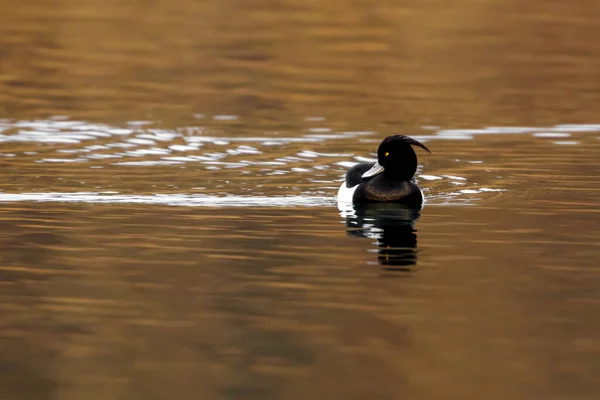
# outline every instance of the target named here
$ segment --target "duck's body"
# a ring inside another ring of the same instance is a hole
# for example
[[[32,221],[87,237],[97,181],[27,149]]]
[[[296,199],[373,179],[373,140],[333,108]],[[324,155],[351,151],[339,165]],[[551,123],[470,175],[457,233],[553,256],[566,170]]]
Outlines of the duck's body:
[[[378,152],[378,161],[373,163],[360,163],[350,168],[346,173],[345,180],[340,187],[338,193],[338,201],[348,203],[392,202],[414,207],[422,206],[424,199],[423,193],[414,180],[414,174],[417,168],[417,157],[411,145],[417,145],[430,152],[426,147],[419,142],[406,136],[396,135],[385,138],[379,147]]]

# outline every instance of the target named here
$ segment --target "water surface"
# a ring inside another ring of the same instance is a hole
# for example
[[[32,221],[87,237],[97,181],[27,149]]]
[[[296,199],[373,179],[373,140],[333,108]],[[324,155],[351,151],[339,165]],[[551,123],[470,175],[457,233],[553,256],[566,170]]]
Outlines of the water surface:
[[[0,5],[0,389],[10,399],[162,399],[171,397],[213,399],[478,399],[594,399],[600,396],[600,247],[599,238],[600,67],[598,5],[591,1],[567,3],[496,1],[439,2],[349,1],[313,2],[121,2],[31,1],[26,4],[8,0]],[[339,208],[334,199],[346,169],[357,162],[372,160],[380,140],[395,132],[423,140],[434,154],[420,152],[418,181],[428,200],[419,213],[395,208]]]

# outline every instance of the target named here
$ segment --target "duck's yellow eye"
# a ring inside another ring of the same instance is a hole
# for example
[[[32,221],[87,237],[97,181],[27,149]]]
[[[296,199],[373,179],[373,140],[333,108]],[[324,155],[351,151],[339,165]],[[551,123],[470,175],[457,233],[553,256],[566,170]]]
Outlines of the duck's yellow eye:
[[[386,152],[385,154],[386,158],[389,154],[389,152]]]

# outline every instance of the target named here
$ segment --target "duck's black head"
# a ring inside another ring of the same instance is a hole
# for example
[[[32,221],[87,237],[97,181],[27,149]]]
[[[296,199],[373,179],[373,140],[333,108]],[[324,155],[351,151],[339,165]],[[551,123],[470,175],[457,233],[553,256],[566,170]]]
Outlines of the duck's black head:
[[[382,173],[386,176],[396,180],[409,181],[414,175],[417,169],[417,156],[411,145],[419,146],[431,154],[428,148],[418,141],[406,136],[400,135],[393,135],[384,139],[380,145],[377,152],[378,160],[372,168],[361,176],[364,179],[369,178]]]

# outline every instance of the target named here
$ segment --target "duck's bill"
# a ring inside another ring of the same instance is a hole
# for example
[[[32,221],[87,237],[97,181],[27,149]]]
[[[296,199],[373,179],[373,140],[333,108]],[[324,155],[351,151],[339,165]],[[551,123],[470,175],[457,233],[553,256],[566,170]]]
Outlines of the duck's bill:
[[[361,175],[362,179],[370,178],[379,174],[384,171],[384,167],[382,166],[377,162],[375,162],[375,163],[371,169]]]

